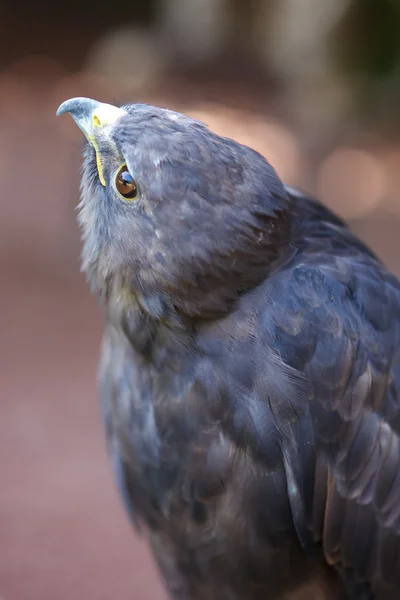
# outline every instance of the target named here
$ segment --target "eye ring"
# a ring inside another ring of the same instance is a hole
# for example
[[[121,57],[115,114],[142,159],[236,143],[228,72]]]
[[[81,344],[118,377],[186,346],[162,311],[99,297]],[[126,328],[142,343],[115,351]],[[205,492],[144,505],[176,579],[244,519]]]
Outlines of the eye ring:
[[[115,187],[120,197],[125,201],[131,202],[136,200],[138,196],[138,189],[135,181],[128,169],[126,164],[120,167],[116,174],[114,182]]]

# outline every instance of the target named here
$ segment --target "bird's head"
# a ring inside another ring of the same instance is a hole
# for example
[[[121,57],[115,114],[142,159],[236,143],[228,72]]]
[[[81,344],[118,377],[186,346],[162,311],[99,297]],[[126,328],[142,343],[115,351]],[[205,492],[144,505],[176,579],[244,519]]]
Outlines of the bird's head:
[[[274,170],[261,155],[247,147],[213,133],[202,123],[182,114],[143,104],[126,105],[120,108],[85,98],[74,98],[63,103],[56,114],[70,113],[88,140],[81,185],[80,220],[83,231],[83,267],[98,292],[107,295],[115,288],[145,299],[157,299],[153,306],[169,305],[191,316],[211,317],[227,311],[240,293],[258,284],[268,273],[287,245],[290,233],[291,201]]]

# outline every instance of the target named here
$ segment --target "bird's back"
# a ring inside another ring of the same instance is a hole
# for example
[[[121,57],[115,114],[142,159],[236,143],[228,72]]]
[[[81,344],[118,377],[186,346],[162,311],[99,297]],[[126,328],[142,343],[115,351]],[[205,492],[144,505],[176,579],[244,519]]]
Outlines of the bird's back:
[[[274,347],[284,364],[293,368],[292,377],[307,384],[307,403],[297,393],[299,415],[288,446],[289,480],[294,479],[293,491],[289,492],[295,523],[300,537],[307,543],[309,531],[321,543],[326,560],[337,567],[352,590],[356,581],[368,582],[373,598],[386,599],[398,598],[400,591],[400,460],[399,446],[400,424],[400,282],[348,228],[327,209],[297,193],[297,227],[295,244],[299,252],[290,268],[269,282],[269,304],[266,345]],[[287,409],[292,416],[296,408]],[[308,415],[303,417],[304,406]]]

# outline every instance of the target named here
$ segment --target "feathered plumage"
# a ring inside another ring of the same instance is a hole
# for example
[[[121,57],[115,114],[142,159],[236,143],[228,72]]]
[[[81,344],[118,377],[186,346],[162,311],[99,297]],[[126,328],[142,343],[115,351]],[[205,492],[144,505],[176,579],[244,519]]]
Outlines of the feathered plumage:
[[[272,168],[257,152],[215,134],[187,116],[145,105],[131,105],[99,129],[84,129],[89,139],[83,172],[80,220],[83,230],[83,265],[95,290],[105,302],[107,315],[100,370],[101,400],[110,453],[118,484],[131,518],[148,537],[172,597],[181,600],[234,600],[309,599],[398,600],[400,591],[400,283],[342,221],[318,203],[283,185]],[[115,186],[115,174],[125,163],[140,192],[134,202],[122,199]],[[98,103],[79,99],[63,106],[78,121],[97,114]],[[102,187],[97,169],[99,159],[106,184]]]

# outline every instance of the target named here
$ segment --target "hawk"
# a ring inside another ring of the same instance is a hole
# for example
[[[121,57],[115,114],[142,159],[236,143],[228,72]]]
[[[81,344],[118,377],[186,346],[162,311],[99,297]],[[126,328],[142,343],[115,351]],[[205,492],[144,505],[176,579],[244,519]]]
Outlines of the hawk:
[[[102,408],[109,452],[119,490],[133,522],[147,537],[171,596],[176,600],[293,600],[308,599],[399,600],[400,589],[400,282],[342,221],[320,203],[283,184],[270,164],[256,151],[212,132],[202,123],[177,112],[143,104],[116,107],[83,97],[64,101],[57,114],[70,113],[87,138],[78,215],[83,237],[82,264],[92,287],[105,306],[106,318],[99,375]]]

